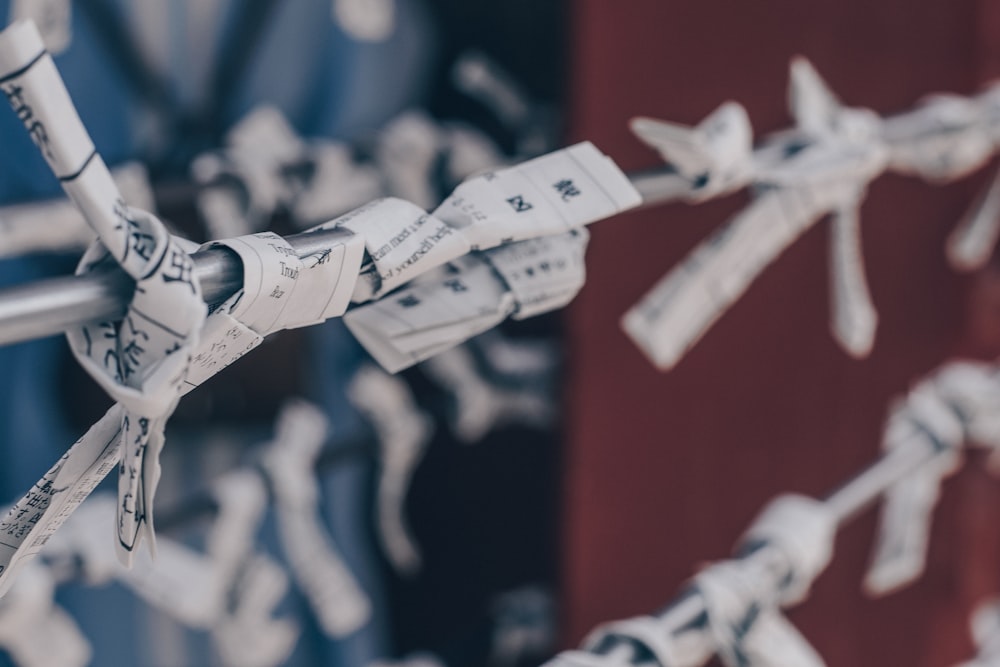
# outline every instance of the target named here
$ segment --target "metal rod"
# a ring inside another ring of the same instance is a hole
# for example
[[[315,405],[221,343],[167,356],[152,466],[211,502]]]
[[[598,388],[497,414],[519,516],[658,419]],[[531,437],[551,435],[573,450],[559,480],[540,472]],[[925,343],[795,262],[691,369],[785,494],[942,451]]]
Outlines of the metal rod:
[[[939,452],[930,442],[925,448],[907,446],[897,447],[826,496],[824,502],[836,518],[839,526],[846,524],[870,505],[874,503],[887,488],[918,469],[935,457]]]
[[[134,281],[118,268],[93,272],[82,276],[68,276],[46,279],[0,290],[0,346],[58,334],[75,326],[96,321],[113,321],[122,318],[134,290]],[[237,255],[226,248],[216,246],[193,253],[196,275],[201,284],[203,295],[208,304],[217,304],[232,294],[242,285],[242,265]],[[287,240],[300,256],[309,255],[349,236],[349,232],[337,228],[290,235]]]

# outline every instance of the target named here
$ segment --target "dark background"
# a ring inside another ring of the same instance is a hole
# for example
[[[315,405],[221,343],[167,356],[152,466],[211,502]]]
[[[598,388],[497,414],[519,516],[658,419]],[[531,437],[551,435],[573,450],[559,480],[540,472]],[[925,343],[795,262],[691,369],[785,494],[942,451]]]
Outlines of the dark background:
[[[822,495],[876,457],[888,402],[953,354],[997,355],[996,270],[970,277],[957,276],[945,263],[944,241],[987,175],[983,173],[944,187],[891,175],[874,182],[861,215],[868,276],[880,320],[876,346],[868,360],[852,360],[833,342],[828,326],[827,221],[816,225],[771,267],[672,372],[659,374],[619,329],[618,319],[651,285],[704,237],[747,202],[743,194],[694,207],[677,204],[596,224],[588,256],[588,284],[569,312],[568,442],[566,446],[562,571],[565,645],[575,645],[598,621],[651,612],[669,600],[700,564],[726,556],[746,526],[770,497],[786,491]],[[728,98],[746,105],[757,136],[791,124],[786,105],[787,64],[795,53],[809,57],[845,103],[886,113],[906,109],[926,93],[949,90],[967,95],[1000,71],[1000,4],[977,0],[923,2],[855,0],[723,2],[577,0],[573,5],[571,139],[590,139],[628,170],[655,165],[658,158],[629,135],[626,123],[635,114],[694,124]],[[928,571],[918,584],[882,600],[866,599],[859,589],[872,542],[875,513],[870,511],[840,535],[833,563],[817,582],[810,600],[789,615],[831,666],[949,665],[972,656],[967,615],[979,600],[1000,590],[1000,488],[973,456],[964,471],[947,483],[935,519]]]

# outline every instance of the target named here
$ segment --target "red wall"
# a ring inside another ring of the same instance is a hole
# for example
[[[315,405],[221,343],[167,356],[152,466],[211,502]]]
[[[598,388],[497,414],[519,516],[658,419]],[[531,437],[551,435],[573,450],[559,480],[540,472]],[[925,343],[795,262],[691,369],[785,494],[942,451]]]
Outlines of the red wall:
[[[828,334],[827,222],[819,223],[782,256],[671,373],[657,372],[619,329],[619,318],[662,274],[747,201],[742,194],[694,207],[678,203],[596,224],[588,258],[589,282],[568,315],[571,356],[563,560],[566,643],[572,646],[597,622],[652,611],[669,600],[700,563],[727,556],[735,540],[769,497],[788,490],[820,496],[876,457],[888,401],[958,349],[992,349],[993,339],[972,344],[967,303],[975,278],[957,276],[944,262],[944,240],[986,174],[943,187],[891,175],[875,181],[863,210],[863,235],[869,279],[881,322],[871,358],[859,361],[848,358]],[[785,101],[788,61],[795,53],[809,57],[846,103],[886,112],[905,109],[923,94],[944,89],[969,94],[986,75],[1000,71],[1000,8],[971,0],[855,0],[723,2],[719,0],[576,0],[573,4],[572,139],[589,138],[628,169],[652,166],[657,158],[628,134],[626,120],[640,114],[693,124],[728,98],[746,105],[758,135],[790,124]],[[970,655],[966,613],[982,595],[1000,591],[1000,486],[975,460],[963,474],[949,481],[936,517],[929,571],[917,585],[883,600],[867,600],[859,590],[875,527],[873,510],[841,534],[834,562],[792,618],[832,666],[947,665]]]

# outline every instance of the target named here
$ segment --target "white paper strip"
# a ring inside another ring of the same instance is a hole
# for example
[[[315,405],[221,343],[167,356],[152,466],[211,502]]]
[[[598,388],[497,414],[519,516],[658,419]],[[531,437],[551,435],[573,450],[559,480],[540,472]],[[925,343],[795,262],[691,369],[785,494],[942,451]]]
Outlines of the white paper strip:
[[[475,177],[463,183],[434,211],[434,215],[460,231],[473,250],[484,250],[506,243],[566,232],[637,206],[642,198],[613,161],[587,141],[515,166]]]
[[[350,230],[364,239],[365,247],[377,270],[377,287],[374,294],[352,299],[356,301],[380,296],[411,280],[417,276],[463,255],[469,251],[469,246],[465,239],[447,224],[414,205],[400,199],[386,198],[370,203],[336,220],[337,226]]]
[[[360,629],[371,617],[371,603],[337,551],[331,537],[323,526],[319,511],[319,488],[315,473],[315,462],[327,438],[327,421],[319,409],[303,401],[286,403],[279,416],[274,441],[262,457],[262,464],[271,481],[277,508],[279,537],[284,551],[300,590],[305,594],[324,633],[331,638],[342,638]]]
[[[515,301],[503,282],[481,258],[469,255],[455,262],[445,271],[379,300],[354,309],[344,316],[344,322],[358,340],[381,366],[390,372],[396,372],[449,348],[499,324],[515,309]]]
[[[347,390],[348,400],[371,422],[380,446],[380,470],[377,492],[377,534],[388,559],[398,571],[404,574],[412,574],[421,568],[422,560],[418,546],[406,519],[405,503],[411,479],[423,456],[433,434],[433,421],[417,407],[406,383],[402,380],[391,376],[373,366],[365,365],[360,368],[352,378]]]
[[[949,236],[947,244],[947,256],[952,267],[957,270],[967,272],[982,268],[987,264],[995,249],[1000,233],[1000,170],[997,170],[987,188],[965,214],[955,229]]]
[[[846,204],[832,214],[830,232],[831,326],[834,336],[848,353],[857,358],[864,358],[869,354],[874,344],[878,317],[868,288],[862,254],[859,212],[860,202]]]

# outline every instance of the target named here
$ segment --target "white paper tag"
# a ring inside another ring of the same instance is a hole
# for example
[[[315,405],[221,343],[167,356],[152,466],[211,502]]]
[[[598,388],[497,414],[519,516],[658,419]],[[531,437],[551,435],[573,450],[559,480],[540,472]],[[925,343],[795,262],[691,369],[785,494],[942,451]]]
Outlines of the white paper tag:
[[[648,118],[635,118],[630,124],[631,130],[639,139],[659,152],[665,161],[676,169],[688,184],[687,199],[699,201],[741,188],[752,179],[753,131],[745,108],[734,102],[725,102],[696,127],[688,127]]]
[[[322,249],[299,258],[301,265],[295,292],[280,321],[282,328],[295,328],[312,325],[345,314],[357,282],[364,253],[364,237],[355,234],[344,239],[331,243]],[[312,228],[305,233],[333,228],[339,223],[335,220]]]
[[[362,237],[354,234],[301,258],[286,240],[273,232],[261,233],[220,241],[210,245],[223,245],[235,251],[242,260],[244,277],[242,294],[228,309],[233,318],[263,336],[279,330],[312,325],[343,314],[353,292],[363,254]],[[313,229],[323,229],[336,225],[335,221]]]
[[[381,42],[387,40],[393,33],[396,23],[396,0],[332,0],[331,10],[333,19],[346,34],[359,41],[366,42]]]
[[[786,494],[773,499],[756,519],[741,539],[741,543],[748,544],[765,542],[780,550],[787,559],[790,566],[791,575],[780,593],[781,604],[791,604],[804,601],[813,582],[831,561],[837,524],[829,509],[823,502],[805,496]]]
[[[470,250],[463,236],[448,225],[409,202],[393,198],[385,198],[368,204],[334,221],[337,226],[350,230],[364,239],[365,246],[377,269],[379,286],[375,296],[383,295],[417,276],[463,255]]]
[[[570,302],[584,285],[586,276],[585,255],[589,234],[586,229],[580,228],[566,233],[519,242],[486,251],[483,256],[502,278],[513,295],[516,303],[516,310],[512,315],[513,319],[525,319],[563,307]]]
[[[878,316],[873,304],[866,280],[861,245],[858,202],[847,204],[832,214],[830,231],[831,323],[833,334],[845,350],[856,358],[866,357],[870,352],[874,343]]]
[[[316,140],[309,142],[308,157],[314,171],[309,183],[292,204],[294,222],[305,224],[315,224],[329,219],[385,195],[378,170],[371,165],[355,161],[350,146],[332,141]],[[330,183],[336,183],[338,187],[330,187]]]
[[[119,474],[120,507],[118,521],[120,554],[126,563],[142,538],[148,538],[153,549],[153,500],[160,473],[158,458],[164,442],[163,429],[181,394],[192,350],[196,345],[206,311],[197,282],[193,279],[193,263],[189,255],[168,237],[160,256],[150,275],[139,280],[125,319],[119,324],[86,325],[66,335],[79,362],[113,398],[126,407],[122,425],[123,464]],[[139,230],[162,228],[158,220],[129,209],[125,218]],[[104,253],[103,247],[94,246],[95,252],[88,252],[81,263],[81,271],[87,271],[94,257]]]
[[[881,596],[905,586],[919,577],[924,571],[931,526],[932,513],[940,494],[941,474],[933,470],[915,473],[886,492],[884,504],[881,512],[874,556],[864,580],[864,588],[870,595]]]
[[[33,558],[76,508],[118,463],[120,455],[119,442],[123,409],[116,404],[78,440],[42,478],[13,506],[0,524],[0,597],[4,594],[22,566]]]
[[[184,393],[188,393],[207,380],[257,347],[263,341],[263,337],[244,325],[220,308],[208,317],[198,346],[194,352],[183,389]]]
[[[126,271],[136,277],[142,276],[148,259],[142,252],[129,253],[130,244],[149,249],[162,239],[141,237],[122,220],[124,206],[109,172],[101,159],[80,119],[50,55],[45,51],[36,27],[30,22],[17,22],[0,33],[0,89],[67,193],[80,209],[113,256],[120,258]]]
[[[19,579],[0,603],[0,645],[18,667],[83,667],[90,663],[92,655],[91,646],[70,615],[53,601],[56,585],[50,572],[40,565],[34,563],[23,570]]]
[[[319,487],[315,475],[314,465],[327,438],[327,421],[319,409],[303,401],[286,403],[279,416],[274,441],[262,457],[262,463],[271,481],[277,507],[279,539],[299,588],[307,597],[323,632],[332,639],[344,637],[360,629],[371,617],[371,603],[337,551],[331,537],[323,526],[319,512]]]
[[[625,315],[621,323],[625,331],[659,369],[666,370],[674,366],[724,312],[747,290],[754,279],[811,224],[819,218],[824,209],[793,191],[775,190],[763,194],[723,227],[701,244],[663,278],[636,304]]]
[[[412,476],[422,459],[433,432],[433,422],[427,415],[418,409],[406,383],[370,365],[360,367],[352,378],[347,390],[347,396],[353,406],[367,418],[375,431],[380,447],[381,471],[379,475],[377,497],[378,536],[388,559],[399,572],[410,575],[420,569],[422,558],[405,516],[405,502]]]
[[[883,134],[890,149],[891,170],[899,173],[915,175],[931,181],[946,182],[963,177],[985,164],[994,152],[994,146],[984,113],[984,106],[979,99],[947,94],[937,94],[929,97],[913,110],[888,117],[883,120]]]
[[[542,156],[516,166],[484,174],[464,182],[434,211],[434,215],[460,231],[473,250],[484,250],[506,243],[566,232],[637,206],[642,198],[613,161],[588,142],[583,143]]]
[[[354,309],[344,316],[344,322],[358,340],[381,366],[391,373],[399,371],[495,326],[505,319],[516,308],[513,296],[487,263],[472,255],[460,259],[432,279],[423,280],[392,295]]]
[[[0,257],[12,257],[37,252],[82,252],[96,237],[95,232],[89,227],[78,209],[69,201],[60,198],[45,201],[11,205],[0,207]],[[126,203],[143,210],[152,211],[155,204],[145,168],[140,163],[129,162],[112,169],[112,175]]]
[[[277,563],[267,556],[261,554],[253,557],[245,566],[232,594],[233,609],[212,629],[213,644],[224,667],[275,667],[286,664],[294,649],[300,634],[298,626],[290,620],[274,617],[274,611],[288,589],[288,577]]]
[[[375,149],[375,160],[382,176],[387,194],[403,199],[423,209],[428,209],[439,202],[435,171],[444,149],[444,138],[438,125],[427,113],[411,109],[396,116],[379,134]]]
[[[916,579],[924,570],[932,518],[943,479],[955,471],[961,462],[961,449],[967,434],[965,406],[954,407],[954,376],[946,366],[942,372],[917,385],[889,417],[882,447],[888,452],[906,448],[918,448],[932,454],[927,463],[886,490],[872,562],[865,577],[864,588],[870,594],[879,596],[900,588]],[[968,416],[974,415],[974,410],[968,410]]]
[[[71,348],[84,369],[114,398],[127,408],[122,416],[122,464],[119,474],[118,542],[122,559],[127,563],[143,536],[153,549],[152,503],[160,473],[158,459],[163,443],[163,426],[178,400],[190,355],[207,312],[193,274],[193,261],[154,216],[136,209],[127,209],[108,170],[84,128],[55,67],[32,23],[19,22],[0,33],[0,74],[0,87],[63,187],[101,240],[83,258],[79,270],[87,270],[109,256],[138,282],[124,321],[118,324],[85,325],[67,333]]]
[[[481,374],[470,351],[463,345],[436,355],[425,361],[423,371],[448,390],[456,404],[455,414],[451,419],[451,427],[458,439],[471,444],[481,440],[496,427],[512,423],[524,424],[540,428],[552,423],[558,413],[550,396],[542,389],[527,383],[512,387],[491,381],[489,377]]]

